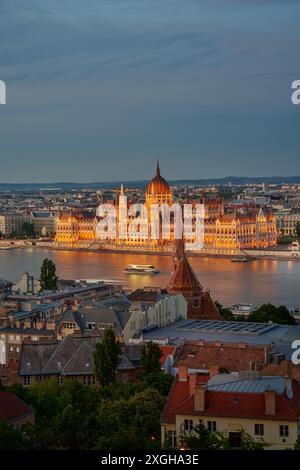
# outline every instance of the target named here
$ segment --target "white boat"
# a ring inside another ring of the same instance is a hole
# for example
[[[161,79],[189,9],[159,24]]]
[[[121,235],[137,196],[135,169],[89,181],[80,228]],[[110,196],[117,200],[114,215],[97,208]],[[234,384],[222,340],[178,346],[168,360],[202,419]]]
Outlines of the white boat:
[[[152,265],[144,265],[130,264],[124,269],[124,273],[131,274],[158,274],[160,271]]]

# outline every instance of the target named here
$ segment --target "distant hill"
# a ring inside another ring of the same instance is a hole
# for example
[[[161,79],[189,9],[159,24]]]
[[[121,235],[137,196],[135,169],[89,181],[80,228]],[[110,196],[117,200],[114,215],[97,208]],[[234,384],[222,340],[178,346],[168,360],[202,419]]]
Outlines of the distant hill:
[[[295,184],[300,184],[300,176],[292,176],[282,177],[278,176],[266,177],[244,177],[228,176],[223,178],[205,179],[191,179],[169,180],[168,181],[170,185],[200,185],[204,186],[213,185],[218,185],[222,186],[231,183],[234,185],[257,184],[265,183],[274,184],[280,184],[284,183]],[[82,183],[64,182],[42,183],[0,183],[0,190],[14,191],[43,190],[47,190],[96,189],[114,189],[120,185],[120,181],[113,181],[109,182],[98,182]],[[138,180],[136,181],[125,181],[125,186],[128,187],[144,188],[148,184],[149,180]]]

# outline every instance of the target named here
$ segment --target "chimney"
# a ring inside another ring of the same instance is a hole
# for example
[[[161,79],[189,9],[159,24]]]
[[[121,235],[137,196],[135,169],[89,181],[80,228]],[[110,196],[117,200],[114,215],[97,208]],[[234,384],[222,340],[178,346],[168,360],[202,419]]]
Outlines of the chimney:
[[[274,416],[276,413],[276,392],[273,390],[268,390],[266,391],[265,392],[265,415]]]
[[[195,373],[189,375],[189,396],[190,396],[194,395],[195,391],[195,389],[197,382],[197,374]]]
[[[206,392],[205,385],[201,384],[195,386],[195,411],[204,411],[205,409],[205,404]]]
[[[178,369],[179,381],[187,381],[188,379],[188,369],[186,365],[178,365]]]
[[[213,377],[215,375],[219,374],[219,366],[217,365],[210,365],[209,368],[209,378]]]

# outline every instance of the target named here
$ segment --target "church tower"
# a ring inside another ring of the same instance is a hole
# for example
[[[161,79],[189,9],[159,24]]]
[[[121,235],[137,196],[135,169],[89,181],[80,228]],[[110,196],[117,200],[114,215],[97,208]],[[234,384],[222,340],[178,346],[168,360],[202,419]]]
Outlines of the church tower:
[[[182,293],[186,300],[188,305],[187,317],[190,319],[200,319],[215,320],[222,319],[214,302],[211,298],[209,292],[204,290],[192,268],[185,254],[184,243],[183,238],[175,241],[173,253],[173,265],[172,274],[167,289],[171,293]]]

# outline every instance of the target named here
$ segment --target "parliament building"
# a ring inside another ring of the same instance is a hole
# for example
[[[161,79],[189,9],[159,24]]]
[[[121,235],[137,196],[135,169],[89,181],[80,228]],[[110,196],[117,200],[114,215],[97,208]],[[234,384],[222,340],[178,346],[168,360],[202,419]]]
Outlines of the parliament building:
[[[203,193],[201,201],[204,205],[204,249],[212,250],[217,252],[232,253],[245,249],[264,249],[275,246],[277,242],[276,235],[276,220],[270,209],[263,209],[255,206],[251,207],[226,206],[222,197],[215,193]],[[97,216],[87,218],[81,213],[73,210],[68,213],[59,215],[56,222],[56,233],[55,242],[56,246],[92,247],[104,241],[98,238],[97,225],[99,220]],[[142,230],[133,236],[129,233],[125,239],[120,239],[117,232],[115,239],[105,241],[113,249],[123,247],[133,247],[149,249],[172,249],[174,238],[173,225],[171,220],[171,235],[169,240],[163,239],[160,233],[158,239],[150,239],[148,231]],[[145,193],[145,205],[148,210],[149,228],[151,224],[151,214],[150,207],[154,204],[166,204],[170,206],[175,202],[170,186],[161,175],[159,164],[157,163],[156,173],[147,186]],[[121,205],[127,204],[122,183],[116,205],[116,214]],[[195,200],[186,202],[196,204]],[[129,216],[128,224],[132,221]]]

